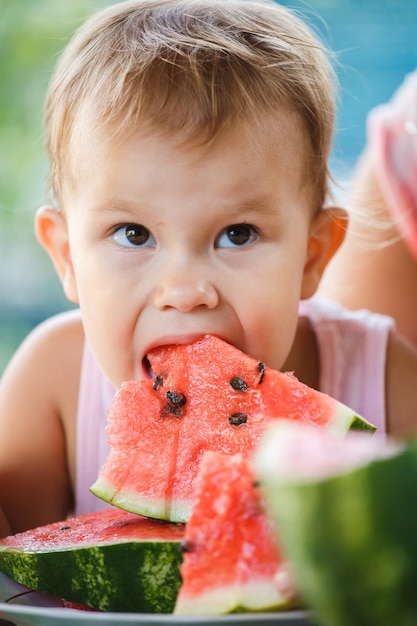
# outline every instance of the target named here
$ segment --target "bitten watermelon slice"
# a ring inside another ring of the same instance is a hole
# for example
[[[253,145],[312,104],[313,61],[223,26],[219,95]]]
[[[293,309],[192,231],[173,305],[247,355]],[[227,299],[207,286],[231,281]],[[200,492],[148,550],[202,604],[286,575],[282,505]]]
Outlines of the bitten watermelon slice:
[[[0,539],[0,570],[15,581],[32,589],[62,598],[69,602],[82,604],[100,610],[120,612],[172,613],[181,581],[179,568],[182,561],[180,546],[184,532],[183,525],[152,520],[118,509],[106,509],[102,511],[66,520]]]
[[[330,427],[345,431],[352,427],[375,430],[368,422],[334,399],[299,382],[295,376],[275,371],[214,336],[207,335],[192,344],[166,346],[157,348],[148,355],[151,367],[156,376],[154,380],[124,383],[109,413],[107,430],[110,452],[91,490],[99,497],[121,508],[150,517],[182,522],[188,519],[192,503],[193,485],[201,458],[206,449],[230,454],[239,453],[249,456],[258,442],[267,421],[284,418]]]
[[[295,606],[295,595],[290,587],[285,595],[278,590],[278,577],[286,574],[282,567],[283,561],[271,520],[266,514],[259,490],[255,485],[250,462],[242,454],[228,455],[208,451],[203,456],[195,482],[194,505],[185,532],[183,563],[181,567],[182,583],[175,608],[175,614],[220,615],[224,613],[248,611],[282,610]]]
[[[254,457],[254,467],[267,498],[268,508],[274,518],[282,545],[289,557],[298,589],[323,626],[403,626],[417,624],[417,596],[416,592],[417,570],[417,441],[398,442],[380,437],[367,437],[362,433],[348,433],[343,439],[324,429],[314,429],[303,424],[282,424],[270,424]]]

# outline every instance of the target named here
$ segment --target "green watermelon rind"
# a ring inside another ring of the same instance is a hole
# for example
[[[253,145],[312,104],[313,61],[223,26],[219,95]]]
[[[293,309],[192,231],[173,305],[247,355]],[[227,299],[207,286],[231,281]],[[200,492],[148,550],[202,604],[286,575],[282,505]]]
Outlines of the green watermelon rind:
[[[343,433],[349,430],[363,431],[371,433],[375,432],[377,428],[364,418],[347,406],[340,402],[336,402],[334,414],[326,426],[327,429]]]
[[[417,442],[389,458],[375,460],[358,469],[312,482],[285,481],[262,475],[262,482],[270,511],[277,525],[277,531],[290,558],[299,587],[307,604],[316,612],[324,624],[387,626],[416,623],[417,603],[415,584],[417,577],[417,540],[416,536],[417,500],[415,493],[417,482]]]
[[[258,612],[276,612],[290,609],[292,605],[291,601],[279,594],[278,587],[272,582],[267,583],[263,581],[250,583],[231,587],[224,586],[201,594],[197,597],[187,598],[180,596],[175,607],[174,614],[191,616],[193,615],[216,616],[233,613]]]
[[[171,541],[133,541],[68,550],[57,550],[49,552],[23,552],[13,549],[0,548],[0,570],[15,581],[37,591],[54,595],[68,601],[83,604],[102,611],[156,613],[172,613],[181,584],[180,567],[182,560],[179,540]]]
[[[127,489],[121,490],[115,489],[113,484],[103,475],[100,475],[94,484],[90,487],[90,491],[103,500],[114,506],[149,518],[161,520],[167,520],[179,523],[184,523],[188,521],[191,512],[192,502],[188,501],[182,502],[178,500],[175,501],[175,509],[169,509],[165,500],[149,498],[145,496],[141,496],[134,492]]]

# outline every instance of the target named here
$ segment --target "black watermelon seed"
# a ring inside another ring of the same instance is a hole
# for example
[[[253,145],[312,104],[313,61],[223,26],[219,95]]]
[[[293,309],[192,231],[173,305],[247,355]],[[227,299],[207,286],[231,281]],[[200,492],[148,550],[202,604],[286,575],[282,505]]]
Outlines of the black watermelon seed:
[[[238,412],[229,416],[228,420],[230,424],[234,426],[238,426],[242,424],[247,422],[248,417],[246,413],[242,412]]]
[[[71,528],[71,526],[63,526],[58,530],[63,531],[70,530]]]
[[[258,368],[261,374],[258,384],[261,384],[263,381],[265,373],[266,368],[264,363],[260,362],[258,365]]]
[[[156,392],[159,388],[159,387],[163,385],[163,378],[162,374],[160,374],[155,377],[153,385],[153,388]]]
[[[173,406],[172,404],[166,403],[168,404],[165,404],[161,411],[161,416],[164,417],[170,416],[179,417],[182,415],[182,408],[178,406]]]
[[[193,546],[191,542],[187,541],[181,541],[179,547],[181,552],[183,553],[187,553],[192,551],[193,550]]]
[[[172,391],[168,390],[166,394],[166,398],[168,402],[172,405],[176,407],[182,407],[186,402],[186,396],[180,392]]]
[[[246,391],[248,387],[246,382],[241,378],[236,376],[237,377],[233,377],[230,381],[230,384],[234,390],[244,392]]]

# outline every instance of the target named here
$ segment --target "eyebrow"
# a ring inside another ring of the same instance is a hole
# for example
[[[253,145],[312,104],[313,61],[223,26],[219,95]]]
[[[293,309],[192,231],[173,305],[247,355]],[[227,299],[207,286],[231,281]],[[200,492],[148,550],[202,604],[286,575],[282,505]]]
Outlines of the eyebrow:
[[[90,208],[93,212],[98,213],[104,213],[121,212],[119,213],[129,212],[133,213],[142,207],[138,203],[125,200],[120,200],[116,198],[104,202],[103,204],[93,204]]]
[[[280,208],[278,204],[271,205],[271,203],[266,201],[265,197],[262,193],[259,197],[254,196],[246,199],[237,199],[232,202],[226,202],[220,206],[224,212],[239,215],[244,215],[248,214],[257,215],[272,215],[280,212]],[[105,213],[109,214],[114,213],[137,213],[138,211],[149,212],[156,210],[151,207],[135,202],[129,200],[118,198],[113,198],[101,204],[93,204],[89,209],[94,213]]]
[[[276,214],[280,212],[280,205],[277,203],[272,204],[261,197],[257,198],[252,198],[241,202],[237,201],[234,205],[229,205],[228,208],[231,213],[237,213],[245,215],[247,214],[257,216],[257,215],[262,216],[263,215],[267,216]]]

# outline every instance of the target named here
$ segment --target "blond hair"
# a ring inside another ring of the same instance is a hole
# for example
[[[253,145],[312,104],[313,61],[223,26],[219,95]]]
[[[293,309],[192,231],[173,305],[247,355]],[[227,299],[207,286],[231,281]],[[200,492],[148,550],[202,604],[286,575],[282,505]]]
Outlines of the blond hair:
[[[323,204],[328,191],[328,159],[332,142],[335,113],[334,76],[326,50],[308,26],[289,10],[271,1],[243,0],[130,0],[109,7],[92,16],[77,32],[62,55],[50,84],[46,105],[47,148],[50,160],[50,182],[53,193],[59,199],[69,159],[69,143],[79,114],[86,105],[93,112],[97,125],[113,123],[121,133],[137,127],[138,122],[145,120],[169,132],[186,130],[189,136],[208,142],[238,119],[257,119],[285,107],[298,112],[308,137],[307,145],[306,174],[314,182],[318,205]]]

